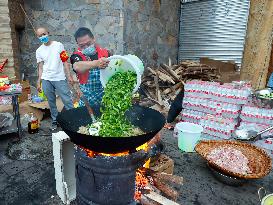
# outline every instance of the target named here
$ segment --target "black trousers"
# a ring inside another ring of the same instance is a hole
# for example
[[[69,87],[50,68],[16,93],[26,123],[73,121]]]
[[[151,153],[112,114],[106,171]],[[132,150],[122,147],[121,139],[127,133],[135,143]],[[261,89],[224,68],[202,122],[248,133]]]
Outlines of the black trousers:
[[[182,110],[183,108],[182,109],[182,104],[184,96],[184,90],[183,88],[175,98],[171,105],[170,109],[168,113],[167,119],[167,123],[169,123],[173,122]]]

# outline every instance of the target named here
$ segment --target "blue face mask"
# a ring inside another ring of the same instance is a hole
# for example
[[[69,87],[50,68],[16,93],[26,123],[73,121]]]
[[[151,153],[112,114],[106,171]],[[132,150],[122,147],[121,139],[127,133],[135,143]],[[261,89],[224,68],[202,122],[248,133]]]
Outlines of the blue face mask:
[[[48,43],[49,42],[49,38],[48,35],[44,35],[44,36],[39,37],[40,42],[43,43]]]
[[[82,53],[87,56],[91,56],[96,54],[96,49],[94,44],[92,45],[91,45],[88,47],[82,50]]]

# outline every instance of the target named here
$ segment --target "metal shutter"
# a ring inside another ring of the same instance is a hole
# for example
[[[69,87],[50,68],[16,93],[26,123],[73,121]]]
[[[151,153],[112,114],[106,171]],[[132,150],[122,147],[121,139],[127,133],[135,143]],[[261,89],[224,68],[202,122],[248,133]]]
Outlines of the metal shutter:
[[[198,0],[200,1],[192,0],[183,0],[181,4],[180,35],[179,57],[179,61],[188,59],[193,60],[199,60],[200,57],[208,57],[213,59],[226,61],[230,60],[234,61],[240,65],[241,63],[244,44],[249,8],[249,0]]]

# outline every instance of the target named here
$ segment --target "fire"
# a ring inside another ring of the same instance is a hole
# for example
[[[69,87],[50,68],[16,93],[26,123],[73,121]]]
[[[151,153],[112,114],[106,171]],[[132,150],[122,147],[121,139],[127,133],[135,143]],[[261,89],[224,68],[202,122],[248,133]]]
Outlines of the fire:
[[[101,153],[95,152],[91,150],[81,147],[84,151],[85,150],[86,153],[88,157],[93,158],[97,156],[107,156],[111,157],[124,156],[129,155],[129,151],[127,151],[119,153],[107,154],[109,153]]]
[[[92,158],[98,156],[107,156],[111,157],[124,156],[129,155],[129,151],[125,151],[123,152],[110,154],[108,153],[101,153],[95,152],[86,148],[82,147],[81,148],[86,151],[87,156]],[[148,149],[148,143],[146,143],[142,145],[137,148],[136,147],[136,151],[143,150],[147,151]],[[147,168],[149,167],[144,166]]]
[[[141,199],[141,197],[143,190],[147,189],[147,187],[149,183],[149,179],[145,176],[145,172],[139,169],[138,171],[137,169],[136,175],[135,188],[135,192],[134,199],[137,201]]]

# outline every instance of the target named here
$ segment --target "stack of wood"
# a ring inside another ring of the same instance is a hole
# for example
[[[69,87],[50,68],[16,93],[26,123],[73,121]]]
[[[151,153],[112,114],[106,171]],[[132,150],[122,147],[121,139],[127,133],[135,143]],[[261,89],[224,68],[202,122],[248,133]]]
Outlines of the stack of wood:
[[[156,172],[150,169],[145,168],[141,168],[138,172],[144,175],[149,178],[149,181],[153,181],[146,186],[146,187],[141,190],[141,197],[139,201],[142,205],[178,205],[176,202],[179,195],[179,194],[171,185],[170,187],[171,184],[178,185],[182,185],[183,183],[183,178],[179,176],[168,174],[161,172]]]
[[[216,68],[210,67],[210,66],[193,61],[184,61],[177,65],[172,65],[160,64],[160,68],[147,68],[148,72],[144,76],[142,80],[142,89],[146,96],[146,98],[142,99],[141,104],[144,106],[150,106],[150,107],[155,105],[160,108],[164,111],[169,110],[170,102],[174,99],[177,94],[182,88],[186,81],[196,79],[208,81],[219,81],[220,77],[219,72]]]
[[[152,168],[147,168],[141,167],[143,168],[138,169],[136,175],[137,173],[136,182],[136,190],[141,191],[140,198],[138,195],[137,199],[140,204],[145,205],[180,205],[175,201],[177,201],[179,194],[174,187],[183,185],[183,177],[178,176],[160,171],[156,171]],[[160,143],[161,138],[158,133],[153,139],[148,142],[149,150],[154,145]]]

